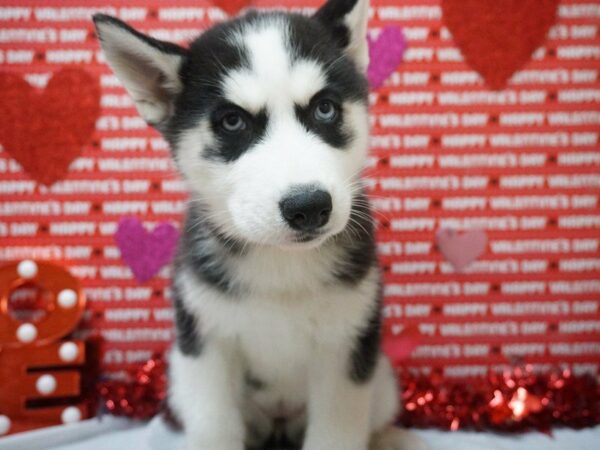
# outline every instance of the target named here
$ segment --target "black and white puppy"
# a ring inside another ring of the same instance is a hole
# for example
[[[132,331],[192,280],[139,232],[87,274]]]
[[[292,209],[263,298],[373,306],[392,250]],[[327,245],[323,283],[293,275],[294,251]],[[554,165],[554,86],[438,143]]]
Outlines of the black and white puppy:
[[[367,28],[368,0],[330,0],[311,17],[280,12],[254,13],[209,28],[186,48],[147,37],[115,18],[97,14],[94,18],[105,58],[133,99],[141,116],[165,135],[177,164],[192,193],[174,274],[173,292],[178,340],[170,355],[170,404],[184,425],[188,450],[234,450],[289,445],[308,450],[423,449],[416,437],[391,426],[399,407],[396,379],[388,361],[380,354],[381,284],[376,258],[371,213],[359,180],[368,148],[367,85],[364,74],[368,63]]]

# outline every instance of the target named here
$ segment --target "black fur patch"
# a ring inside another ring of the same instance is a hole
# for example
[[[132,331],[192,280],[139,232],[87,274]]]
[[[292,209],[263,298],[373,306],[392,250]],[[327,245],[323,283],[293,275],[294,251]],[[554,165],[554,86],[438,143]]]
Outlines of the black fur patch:
[[[350,42],[350,32],[343,22],[346,15],[350,13],[355,6],[358,0],[330,0],[315,13],[314,18],[324,24],[331,32],[334,40],[339,46],[341,49],[347,47]]]
[[[371,216],[371,212],[366,194],[362,192],[355,197],[353,201],[349,222],[345,229],[336,238],[336,244],[340,246],[344,249],[343,257],[334,272],[337,279],[346,283],[353,284],[359,283],[367,274],[371,268],[375,266],[377,261],[373,222]]]
[[[339,97],[333,93],[329,94],[325,91],[316,95],[306,107],[295,105],[296,116],[308,131],[316,134],[325,142],[331,146],[337,148],[343,148],[348,144],[352,137],[351,133],[344,126],[344,116]],[[317,104],[322,98],[333,99],[337,106],[339,107],[336,119],[333,123],[323,123],[315,120],[313,112]]]
[[[343,110],[340,106],[349,101],[360,102],[366,105],[368,97],[368,84],[363,74],[359,72],[353,62],[343,52],[342,48],[330,43],[337,38],[332,35],[336,27],[322,20],[296,15],[288,15],[290,34],[288,45],[293,58],[315,61],[324,69],[327,79],[327,85],[325,89],[314,97],[309,105],[305,107],[296,106],[296,116],[306,129],[316,134],[328,144],[337,148],[344,148],[352,138],[352,134],[345,124]],[[313,105],[325,94],[333,99],[339,105],[339,116],[334,123],[326,124],[316,122],[312,116]]]
[[[353,61],[345,55],[342,48],[331,44],[336,41],[335,31],[336,27],[316,19],[298,15],[288,15],[289,29],[289,49],[294,59],[305,59],[318,62],[324,69],[327,77],[328,89],[333,90],[341,97],[341,101],[358,101],[366,104],[368,99],[368,82],[362,73],[358,71]]]
[[[372,312],[367,322],[356,338],[353,349],[350,355],[350,364],[349,371],[350,379],[357,383],[364,383],[370,380],[373,375],[378,359],[380,352],[380,348],[382,321],[381,311],[382,297],[382,288],[380,287],[377,300],[374,304]]]
[[[195,205],[190,207],[186,218],[185,229],[180,243],[178,255],[179,263],[191,269],[200,280],[223,292],[230,292],[234,290],[231,274],[228,267],[228,259],[242,256],[244,244],[224,234],[215,228],[204,216],[203,209]]]
[[[319,20],[327,24],[331,24],[343,21],[344,17],[350,13],[357,4],[358,0],[329,0],[315,13],[314,17]]]
[[[268,120],[266,111],[262,110],[257,115],[252,115],[246,112],[241,113],[246,117],[247,128],[235,134],[220,131],[219,118],[214,116],[211,121],[212,131],[219,141],[218,146],[205,149],[205,155],[212,159],[228,162],[234,161],[238,158],[256,143],[264,137],[266,130]]]
[[[223,98],[221,84],[227,73],[251,66],[244,48],[234,45],[229,39],[247,20],[245,16],[238,19],[218,24],[210,28],[191,43],[187,58],[183,61],[180,71],[183,87],[175,102],[175,112],[164,133],[172,148],[177,148],[177,138],[188,129],[196,127],[202,119],[210,120],[216,109],[222,104]],[[205,156],[214,159],[219,159],[225,162],[234,160],[250,147],[252,143],[246,141],[247,135],[238,140],[236,148],[228,148],[229,141],[224,141],[219,145],[206,150]],[[266,121],[264,115],[256,118],[258,129],[264,129]]]
[[[181,352],[185,355],[197,356],[201,354],[203,344],[200,336],[198,330],[196,317],[187,310],[183,302],[181,293],[174,282],[172,288],[172,296],[175,309],[175,316],[176,338],[177,345]]]
[[[251,390],[253,391],[257,391],[265,389],[266,385],[266,383],[253,375],[249,372],[246,372],[244,376],[244,382],[247,387]]]

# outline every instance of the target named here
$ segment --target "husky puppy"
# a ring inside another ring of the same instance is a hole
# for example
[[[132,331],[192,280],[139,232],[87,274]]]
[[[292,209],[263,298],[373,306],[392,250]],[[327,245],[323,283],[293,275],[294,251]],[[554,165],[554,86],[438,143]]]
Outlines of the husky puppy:
[[[174,270],[172,294],[176,313],[177,341],[170,355],[170,405],[184,426],[188,450],[241,450],[245,448],[290,447],[311,450],[420,449],[422,444],[411,434],[391,427],[399,408],[396,380],[389,362],[380,352],[382,290],[374,243],[374,232],[368,201],[359,182],[368,147],[367,86],[364,74],[368,64],[367,28],[368,0],[330,0],[311,17],[281,12],[251,12],[206,30],[186,48],[148,37],[115,18],[99,14],[93,17],[106,60],[133,99],[141,116],[164,135],[171,147],[174,159],[190,190],[190,203]]]

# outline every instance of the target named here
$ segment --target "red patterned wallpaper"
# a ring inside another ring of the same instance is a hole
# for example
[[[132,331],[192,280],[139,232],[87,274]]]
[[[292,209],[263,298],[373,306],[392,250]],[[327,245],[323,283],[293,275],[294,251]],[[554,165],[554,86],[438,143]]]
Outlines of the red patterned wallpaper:
[[[419,330],[418,346],[404,365],[425,370],[441,366],[450,377],[476,374],[520,356],[542,369],[559,362],[569,365],[575,373],[597,372],[600,361],[600,86],[600,3],[596,0],[562,0],[548,40],[503,91],[490,91],[464,61],[443,24],[440,0],[373,0],[371,25],[373,37],[385,26],[400,26],[409,44],[400,67],[381,88],[371,94],[372,149],[367,179],[380,223],[379,252],[385,271],[386,331],[391,343],[405,326]],[[88,17],[97,10],[116,15],[155,37],[184,43],[224,13],[202,0],[120,0],[102,8],[103,1],[67,0],[0,0],[0,71],[22,75],[35,88],[44,88],[53,74],[65,65],[78,65],[101,80],[101,111],[91,143],[71,165],[67,176],[47,189],[29,178],[5,149],[0,152],[0,261],[29,258],[60,260],[83,281],[89,304],[82,331],[101,335],[105,341],[103,364],[106,372],[116,372],[166,347],[173,338],[167,268],[147,283],[138,283],[121,260],[113,237],[118,221],[125,216],[139,217],[149,230],[164,220],[179,226],[186,199],[184,187],[173,171],[165,142],[138,117],[131,101],[103,61]],[[436,248],[435,233],[441,228],[485,230],[489,242],[483,255],[463,273],[456,273]],[[307,11],[321,2],[314,0],[255,0],[255,6],[289,5]]]

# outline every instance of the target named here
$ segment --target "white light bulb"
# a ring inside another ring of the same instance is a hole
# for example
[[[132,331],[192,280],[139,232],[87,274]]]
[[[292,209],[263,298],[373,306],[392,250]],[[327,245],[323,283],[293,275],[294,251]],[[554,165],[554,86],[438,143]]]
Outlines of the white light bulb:
[[[34,278],[38,272],[38,266],[34,261],[30,260],[23,260],[18,264],[17,269],[18,274],[21,278],[30,279]]]
[[[58,295],[58,304],[63,308],[67,309],[71,308],[76,305],[77,300],[77,296],[76,292],[70,289],[65,289],[60,291]]]
[[[31,343],[36,339],[38,332],[37,328],[33,324],[29,323],[21,324],[17,330],[16,336],[18,340],[23,343]]]
[[[71,342],[64,342],[59,348],[59,355],[60,359],[64,362],[69,362],[74,361],[77,357],[79,353],[79,348],[75,343]]]
[[[11,421],[9,417],[5,415],[0,415],[0,436],[7,434],[10,430],[11,426]]]
[[[78,408],[73,406],[69,406],[62,411],[61,415],[61,419],[64,424],[70,424],[78,422],[81,420],[81,412]]]
[[[43,395],[48,395],[52,393],[56,390],[57,385],[57,381],[55,377],[49,374],[44,374],[37,379],[36,384],[36,388],[39,393]]]

